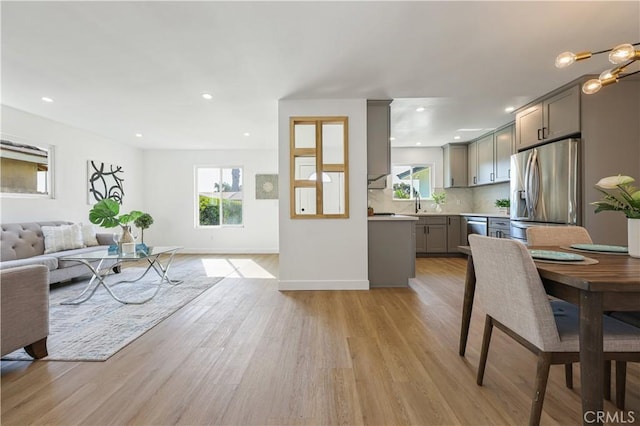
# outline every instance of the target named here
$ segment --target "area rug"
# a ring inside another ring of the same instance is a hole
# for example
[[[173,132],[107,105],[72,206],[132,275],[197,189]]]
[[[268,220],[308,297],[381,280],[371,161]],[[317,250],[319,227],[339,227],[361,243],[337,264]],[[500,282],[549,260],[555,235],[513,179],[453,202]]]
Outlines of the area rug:
[[[74,298],[82,292],[88,281],[81,281],[52,289],[50,295],[50,332],[47,343],[49,355],[41,360],[48,361],[104,361],[220,281],[223,277],[212,277],[192,275],[179,276],[179,270],[174,270],[171,279],[183,279],[183,284],[175,286],[164,283],[152,300],[140,305],[122,304],[113,299],[101,285],[88,301],[78,305],[61,305],[60,302]],[[114,293],[123,300],[141,300],[155,292],[158,276],[150,270],[143,280],[135,283],[123,283],[112,286]],[[140,276],[145,269],[134,267],[124,269],[122,273],[110,276],[108,281],[134,279]],[[4,356],[2,360],[34,360],[21,349]]]

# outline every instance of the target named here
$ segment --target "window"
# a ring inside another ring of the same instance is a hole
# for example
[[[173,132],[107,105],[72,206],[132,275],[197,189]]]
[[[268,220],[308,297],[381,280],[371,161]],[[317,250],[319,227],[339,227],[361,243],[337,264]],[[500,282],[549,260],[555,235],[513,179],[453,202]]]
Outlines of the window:
[[[291,218],[349,218],[348,161],[348,117],[290,117],[290,151],[291,199],[290,212]]]
[[[424,164],[422,165],[392,165],[392,176],[393,200],[412,200],[416,198],[427,199],[431,198],[433,181],[432,178],[433,164]]]
[[[37,146],[19,142],[14,138],[3,138],[0,142],[0,168],[1,174],[0,179],[2,183],[0,193],[21,196],[43,196],[54,197],[51,185],[53,181],[52,176],[53,150],[52,146]]]
[[[242,225],[243,195],[243,173],[241,167],[196,167],[196,182],[198,207],[197,212],[197,226],[215,226]]]

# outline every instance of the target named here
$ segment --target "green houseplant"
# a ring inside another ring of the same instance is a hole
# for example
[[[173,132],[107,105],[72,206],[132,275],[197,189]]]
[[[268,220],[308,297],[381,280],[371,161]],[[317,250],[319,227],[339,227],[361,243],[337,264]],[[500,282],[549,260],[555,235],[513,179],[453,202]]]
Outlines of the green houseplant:
[[[440,212],[441,210],[442,212],[441,204],[445,204],[446,194],[445,192],[434,192],[432,195],[432,199],[433,199],[436,205],[436,211]]]
[[[507,214],[509,213],[510,203],[510,199],[497,199],[495,202],[495,206],[499,208],[504,210]]]
[[[154,221],[151,215],[147,213],[144,213],[136,219],[134,221],[134,225],[140,229],[141,231],[141,243],[145,244],[144,243],[144,230],[150,227],[154,222]]]
[[[91,223],[107,228],[111,228],[119,226],[122,228],[122,234],[121,243],[129,243],[134,242],[134,238],[130,233],[130,228],[129,223],[137,219],[145,213],[135,210],[125,214],[118,216],[120,212],[120,205],[112,199],[106,198],[95,204],[89,213],[89,219]]]

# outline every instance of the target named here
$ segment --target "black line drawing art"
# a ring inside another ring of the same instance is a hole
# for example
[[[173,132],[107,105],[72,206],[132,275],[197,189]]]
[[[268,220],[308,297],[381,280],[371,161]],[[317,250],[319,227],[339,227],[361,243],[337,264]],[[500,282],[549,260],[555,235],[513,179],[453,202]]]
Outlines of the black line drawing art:
[[[123,183],[124,179],[123,176],[124,172],[121,166],[119,166],[88,160],[88,190],[89,204],[94,204],[103,199],[110,198],[122,205],[124,194]]]

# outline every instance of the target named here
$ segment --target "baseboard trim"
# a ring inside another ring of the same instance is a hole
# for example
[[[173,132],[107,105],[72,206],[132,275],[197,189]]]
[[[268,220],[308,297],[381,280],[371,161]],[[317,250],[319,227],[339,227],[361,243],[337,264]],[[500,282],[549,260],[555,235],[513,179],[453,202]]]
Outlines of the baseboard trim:
[[[177,253],[184,254],[249,254],[280,254],[278,249],[227,249],[224,248],[218,249],[190,248],[184,248]]]
[[[317,290],[369,290],[369,280],[328,280],[324,281],[306,280],[280,280],[278,284],[278,291],[294,291]]]

